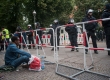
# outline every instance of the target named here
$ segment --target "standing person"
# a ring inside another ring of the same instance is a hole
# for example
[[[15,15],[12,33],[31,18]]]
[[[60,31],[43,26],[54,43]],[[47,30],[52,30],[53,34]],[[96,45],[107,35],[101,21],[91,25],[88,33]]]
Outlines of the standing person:
[[[6,43],[6,49],[7,49],[7,47],[9,43],[9,38],[10,38],[9,34],[9,30],[4,27],[2,27],[2,39],[3,43]],[[4,47],[5,45],[3,46],[1,47]]]
[[[95,48],[97,48],[96,38],[95,33],[96,27],[98,26],[96,22],[90,22],[92,23],[87,23],[85,24],[85,28],[87,33],[88,41],[90,36],[91,37],[94,49]],[[91,9],[90,8],[87,12],[87,14],[83,20],[83,22],[88,21],[95,20],[95,19],[92,14],[93,14],[93,10]],[[94,53],[98,54],[97,50],[94,50]],[[88,47],[87,40],[86,42],[86,47]],[[88,51],[86,48],[86,55]]]
[[[53,25],[52,23],[52,27],[54,30],[54,32],[59,25],[59,23],[57,19],[55,19]],[[57,45],[59,46],[59,42],[60,38],[59,39],[60,33],[60,28],[58,28],[57,31],[56,35],[57,33]],[[53,51],[55,49],[53,48],[50,50]],[[56,41],[56,37],[53,39],[55,39],[55,43]],[[57,48],[59,51],[59,47]],[[56,47],[56,43],[55,44]]]
[[[4,59],[5,59],[5,65],[9,66],[13,69],[11,70],[14,70],[20,65],[25,62],[26,63],[28,63],[30,57],[31,57],[30,53],[24,52],[26,51],[21,50],[16,46],[18,46],[20,42],[19,43],[19,38],[15,36],[14,35],[11,39],[12,43],[10,43],[6,51]],[[19,56],[20,55],[22,56]]]
[[[15,36],[19,37],[20,41],[20,43],[22,43],[22,39],[20,31],[21,33],[22,29],[20,26],[17,26],[16,31],[14,34],[14,36]],[[19,44],[19,50],[21,48],[21,44]]]
[[[108,21],[102,21],[102,24],[104,28],[104,30],[106,37],[106,42],[107,48],[110,48],[110,20],[106,20]],[[105,9],[103,13],[102,14],[102,19],[106,18],[110,18],[110,3],[109,3],[105,5]],[[110,56],[110,51],[108,51],[108,55]]]
[[[28,31],[30,31],[26,33],[28,37],[29,43],[29,49],[31,49],[31,42],[34,49],[35,46],[34,43],[34,38],[33,31],[31,30],[33,30],[31,25],[29,23],[28,27]]]
[[[53,30],[51,28],[47,34],[50,34],[51,36],[50,40],[51,46],[54,46],[53,39]],[[50,24],[49,27],[52,28],[52,24]],[[53,50],[53,49],[52,48],[52,50]]]
[[[23,48],[25,48],[27,43],[26,37],[26,33],[25,30],[21,30],[24,32],[22,32],[23,40],[22,38],[23,44]]]
[[[68,34],[71,45],[72,46],[78,47],[77,40],[77,32],[78,34],[77,30],[77,26],[75,25],[71,25],[73,26],[67,26],[65,29],[65,30]],[[70,19],[68,24],[73,24],[74,23],[74,19]],[[78,49],[76,47],[76,52],[78,52]],[[74,48],[72,48],[71,51],[74,51]]]
[[[43,41],[42,43],[42,34],[43,34],[42,30],[37,30],[37,33],[39,37],[38,42],[38,44],[40,44],[39,41],[40,40],[42,45]],[[36,29],[41,29],[40,23],[38,22],[36,22]],[[38,46],[38,50],[40,48],[41,50],[42,48]]]
[[[2,45],[2,33],[0,31],[0,52],[2,49],[1,50]]]

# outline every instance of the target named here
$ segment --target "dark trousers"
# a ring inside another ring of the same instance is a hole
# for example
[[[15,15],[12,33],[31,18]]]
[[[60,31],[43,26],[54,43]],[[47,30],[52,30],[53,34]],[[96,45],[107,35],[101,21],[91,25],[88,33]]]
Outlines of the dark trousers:
[[[88,41],[90,36],[91,37],[93,46],[95,48],[97,48],[96,37],[94,32],[87,32]],[[86,47],[88,47],[87,40],[86,42]],[[87,48],[86,51],[88,51]],[[98,50],[93,50],[96,51]]]
[[[53,42],[55,39],[55,48],[56,46],[56,35],[53,40],[53,37],[52,35],[50,40],[51,46],[54,46],[54,42]],[[57,35],[57,46],[59,46],[59,42],[60,40],[59,35]]]
[[[28,63],[29,59],[30,58],[26,56],[22,56],[12,62],[11,65],[15,68],[16,68],[20,65],[25,62]]]
[[[31,48],[31,42],[34,48],[35,47],[34,42],[34,41],[33,37],[28,37],[29,43],[29,45],[30,43],[29,48]]]
[[[4,50],[4,45],[6,50],[7,49],[9,42],[9,38],[1,40],[1,50]],[[5,42],[5,46],[4,44]]]
[[[104,28],[105,33],[106,37],[106,42],[107,48],[110,48],[110,27],[106,27],[108,28]],[[108,51],[108,55],[110,55],[110,51]]]
[[[107,48],[109,48],[110,50],[110,35],[106,35],[106,42]],[[110,55],[110,51],[108,51],[108,55]]]
[[[77,34],[72,34],[74,35],[70,34],[72,35],[69,34],[69,39],[72,47],[73,46],[78,47],[77,40]]]

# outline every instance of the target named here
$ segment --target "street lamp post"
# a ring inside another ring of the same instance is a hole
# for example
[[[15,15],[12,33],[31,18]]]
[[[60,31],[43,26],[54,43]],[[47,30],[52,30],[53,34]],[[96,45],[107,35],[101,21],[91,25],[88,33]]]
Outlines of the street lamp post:
[[[34,19],[34,24],[36,30],[35,20],[36,18],[36,11],[34,9],[33,13]]]

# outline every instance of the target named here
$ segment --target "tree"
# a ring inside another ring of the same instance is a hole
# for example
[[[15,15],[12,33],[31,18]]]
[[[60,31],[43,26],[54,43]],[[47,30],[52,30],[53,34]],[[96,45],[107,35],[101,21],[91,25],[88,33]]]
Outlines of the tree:
[[[74,10],[74,17],[76,22],[78,22],[82,21],[82,19],[86,14],[88,9],[93,9],[94,10],[94,14],[93,15],[98,19],[99,19],[101,15],[104,8],[105,2],[105,0],[103,3],[103,0],[75,0],[75,3],[78,8],[77,10]]]
[[[29,19],[29,23],[33,24],[31,23],[35,22],[33,20],[33,14],[32,13],[34,9],[37,13],[36,17],[36,21],[40,22],[42,26],[46,27],[51,23],[52,23],[54,19],[58,19],[65,20],[61,18],[64,17],[62,18],[67,17],[72,10],[73,8],[73,0],[28,0],[28,3],[24,6],[26,6],[26,9],[27,15],[26,15]],[[31,4],[31,8],[30,6]]]
[[[22,12],[24,11],[21,11],[22,7],[22,2],[24,1],[20,0],[10,0],[12,1],[8,0],[0,0],[0,26],[4,26],[9,29],[10,32],[14,32],[17,26],[19,26],[22,22]]]
[[[0,0],[0,26],[6,26],[6,28],[8,28],[10,32],[14,32],[17,26],[21,26],[21,27],[26,29],[28,24],[32,24],[34,27],[34,21],[32,12],[35,10],[37,12],[36,17],[36,21],[40,22],[43,27],[47,27],[50,23],[52,23],[54,19],[58,19],[63,21],[60,21],[63,23],[68,18],[69,12],[70,14],[73,8],[73,0],[10,0],[12,1],[8,0]]]

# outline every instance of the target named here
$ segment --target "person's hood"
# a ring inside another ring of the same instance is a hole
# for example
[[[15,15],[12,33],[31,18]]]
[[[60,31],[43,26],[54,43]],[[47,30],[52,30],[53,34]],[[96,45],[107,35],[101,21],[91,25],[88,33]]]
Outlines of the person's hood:
[[[105,9],[109,11],[110,11],[110,3],[109,3],[105,5]]]

